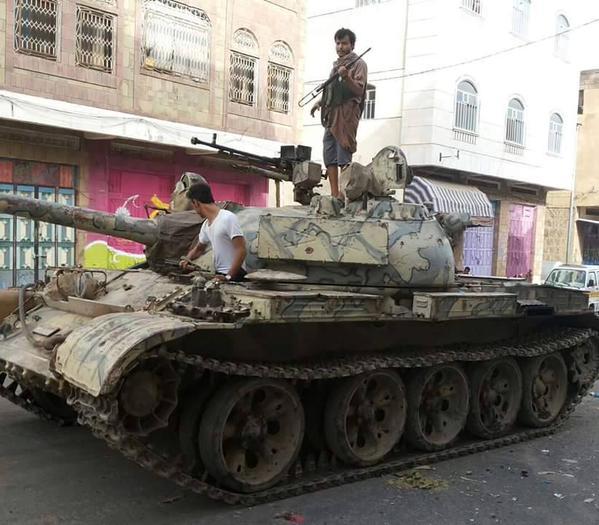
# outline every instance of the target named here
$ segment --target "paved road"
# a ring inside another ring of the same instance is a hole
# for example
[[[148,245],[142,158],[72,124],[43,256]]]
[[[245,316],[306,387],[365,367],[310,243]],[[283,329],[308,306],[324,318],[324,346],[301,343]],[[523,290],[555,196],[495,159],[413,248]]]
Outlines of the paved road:
[[[113,452],[81,428],[59,428],[41,421],[0,399],[0,523],[53,525],[58,523],[121,524],[269,525],[288,525],[291,512],[303,525],[454,524],[486,523],[527,524],[599,524],[599,400],[588,397],[565,429],[553,437],[438,464],[431,470],[417,470],[417,475],[437,488],[427,490],[401,487],[407,483],[394,475],[253,508],[232,508],[183,492],[168,482],[158,479]]]

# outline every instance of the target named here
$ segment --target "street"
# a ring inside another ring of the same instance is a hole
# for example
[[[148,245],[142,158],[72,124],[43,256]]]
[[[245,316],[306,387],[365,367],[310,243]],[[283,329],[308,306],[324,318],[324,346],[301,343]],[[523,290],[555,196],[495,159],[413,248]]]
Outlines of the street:
[[[407,476],[387,476],[252,508],[231,507],[188,493],[140,468],[109,449],[83,428],[60,428],[44,422],[0,399],[0,502],[0,523],[52,525],[62,523],[104,524],[139,523],[150,525],[167,523],[224,525],[234,523],[249,525],[267,524],[344,525],[412,523],[416,524],[507,523],[528,524],[599,524],[599,479],[597,475],[599,451],[599,400],[588,396],[562,431],[552,437],[446,462],[415,471]]]

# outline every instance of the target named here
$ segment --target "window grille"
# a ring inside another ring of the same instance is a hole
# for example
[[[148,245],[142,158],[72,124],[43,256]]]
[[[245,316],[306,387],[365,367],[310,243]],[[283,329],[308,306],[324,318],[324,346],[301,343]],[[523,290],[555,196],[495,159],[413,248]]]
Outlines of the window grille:
[[[16,51],[51,59],[57,59],[58,9],[58,2],[54,0],[15,0],[15,19],[14,46]]]
[[[458,85],[456,95],[455,119],[454,126],[455,129],[472,133],[477,133],[478,129],[478,121],[479,103],[477,91],[473,84],[467,81],[463,81]]]
[[[113,68],[113,39],[114,17],[112,15],[77,5],[77,28],[76,61],[79,65],[108,72],[112,72]]]
[[[524,119],[524,105],[517,99],[512,99],[508,105],[506,121],[506,142],[511,145],[515,145],[520,147],[524,147],[525,132]]]
[[[290,90],[292,69],[272,63],[268,63],[268,98],[267,103],[268,109],[283,113],[288,113],[290,106]]]
[[[230,101],[253,106],[256,99],[256,78],[258,47],[257,40],[251,31],[245,28],[236,30],[232,39],[230,62],[229,95]]]
[[[516,34],[524,37],[528,36],[529,17],[530,15],[531,0],[513,0],[513,8],[512,31]]]
[[[231,101],[239,103],[253,106],[255,101],[255,82],[256,58],[238,53],[232,51],[231,55],[230,72],[230,82],[229,97]]]
[[[481,13],[481,0],[462,0],[462,6],[466,9],[476,14],[480,15]]]
[[[366,90],[365,99],[363,118],[366,120],[375,118],[376,92],[376,86],[368,85]]]
[[[267,85],[267,107],[271,110],[283,113],[289,113],[290,107],[293,55],[288,45],[281,41],[277,41],[271,47],[269,54],[269,61],[267,75],[268,80]]]
[[[201,10],[193,8],[172,0],[145,0],[144,5],[144,35],[142,53],[142,66],[147,69],[183,76],[189,77],[198,82],[208,82],[209,76],[211,36],[211,24],[207,15]]]
[[[563,123],[563,118],[558,114],[556,113],[551,116],[549,128],[548,151],[555,154],[560,154],[562,145]]]
[[[569,32],[565,32],[570,29],[570,25],[568,20],[564,15],[559,15],[557,19],[556,31],[555,44],[555,51],[558,56],[564,60],[567,60],[568,56],[569,48],[570,37]]]

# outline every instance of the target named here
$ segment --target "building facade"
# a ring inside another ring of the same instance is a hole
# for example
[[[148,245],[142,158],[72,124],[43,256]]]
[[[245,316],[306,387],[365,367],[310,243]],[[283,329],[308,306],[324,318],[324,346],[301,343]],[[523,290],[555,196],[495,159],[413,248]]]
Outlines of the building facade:
[[[547,225],[544,263],[546,273],[557,263],[599,264],[599,180],[597,176],[597,145],[599,141],[599,70],[588,70],[581,72],[578,113],[578,138],[576,172],[574,192],[551,192],[548,196],[547,214],[552,220]]]
[[[197,171],[208,179],[218,200],[232,200],[251,205],[266,205],[271,199],[267,180],[214,165],[210,148],[192,147],[190,140],[194,135],[208,142],[216,132],[220,143],[262,155],[275,156],[281,144],[298,143],[302,120],[296,109],[303,83],[304,2],[300,0],[228,0],[0,0],[0,22],[4,36],[0,41],[0,190],[146,218],[149,206],[167,202],[176,181],[184,171]],[[131,242],[0,216],[0,287],[40,280],[46,267],[77,262],[99,267],[124,267],[142,258],[142,247]]]
[[[372,47],[366,58],[370,70],[365,110],[359,127],[357,161],[367,164],[378,150],[388,144],[401,145],[416,176],[427,184],[453,184],[452,192],[463,190],[463,202],[472,201],[476,189],[488,199],[493,216],[466,231],[459,266],[469,266],[478,275],[532,276],[539,280],[542,268],[546,194],[549,189],[571,188],[575,158],[578,70],[572,59],[576,24],[585,21],[585,11],[564,0],[514,0],[499,2],[487,0],[334,0],[326,3],[314,1],[308,4],[308,38],[306,52],[306,91],[325,79],[335,58],[332,34],[340,27],[350,27],[357,35],[356,52]],[[319,153],[323,131],[318,122],[304,113],[304,141]],[[443,187],[430,190],[440,195]]]

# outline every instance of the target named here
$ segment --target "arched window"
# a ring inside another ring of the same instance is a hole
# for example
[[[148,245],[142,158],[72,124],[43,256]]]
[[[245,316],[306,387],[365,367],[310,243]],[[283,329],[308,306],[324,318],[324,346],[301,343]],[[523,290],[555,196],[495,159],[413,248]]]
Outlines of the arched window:
[[[376,88],[374,85],[368,84],[366,88],[365,99],[364,106],[363,119],[375,119],[376,94]]]
[[[282,113],[289,113],[290,107],[293,66],[293,54],[290,47],[284,41],[275,41],[270,49],[267,77],[267,106],[270,110]]]
[[[518,35],[524,37],[528,36],[529,19],[530,17],[531,0],[513,0],[512,32]]]
[[[568,56],[570,36],[569,33],[570,25],[568,19],[563,15],[559,15],[557,18],[556,28],[555,47],[555,51],[558,56],[563,59],[567,61]]]
[[[516,98],[512,98],[508,105],[506,119],[506,142],[513,145],[524,146],[525,140],[525,131],[524,114],[525,110],[524,106],[520,100]]]
[[[548,146],[548,150],[550,153],[559,154],[561,153],[562,142],[563,126],[563,118],[557,113],[553,113],[550,119],[549,128]]]
[[[142,50],[142,67],[160,72],[189,77],[199,82],[208,82],[209,78],[211,38],[211,21],[204,11],[172,0],[145,0],[143,4],[144,14],[144,28]]]
[[[232,39],[230,59],[230,73],[229,96],[230,101],[251,106],[255,105],[256,91],[256,73],[257,57],[259,53],[258,43],[253,33],[244,27],[235,31]]]
[[[458,84],[456,95],[456,101],[454,127],[458,130],[465,131],[473,133],[477,133],[478,129],[478,114],[479,106],[478,93],[474,85],[468,81],[463,81]]]

